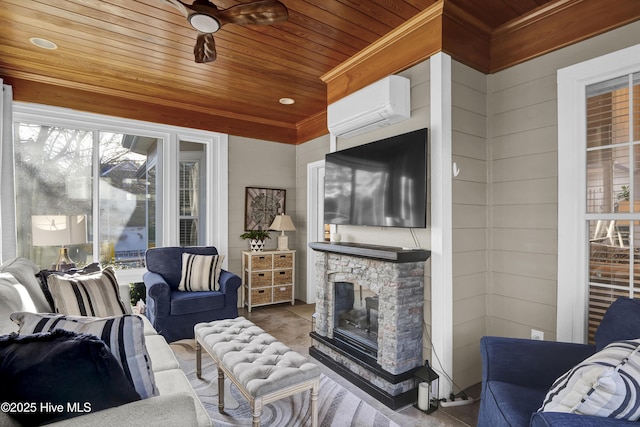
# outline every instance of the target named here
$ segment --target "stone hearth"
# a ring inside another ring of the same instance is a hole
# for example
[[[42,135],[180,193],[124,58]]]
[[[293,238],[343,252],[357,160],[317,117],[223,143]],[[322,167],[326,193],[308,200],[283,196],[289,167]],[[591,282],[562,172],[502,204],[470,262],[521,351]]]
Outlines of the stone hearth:
[[[311,334],[314,341],[310,354],[394,409],[410,403],[415,395],[413,373],[416,368],[423,365],[422,352],[423,307],[424,295],[424,262],[431,254],[427,250],[404,250],[400,248],[348,243],[328,243],[318,242],[309,245],[315,252],[317,294],[314,332]],[[379,296],[378,313],[377,355],[366,354],[334,337],[334,290],[336,282],[345,282],[368,288]]]

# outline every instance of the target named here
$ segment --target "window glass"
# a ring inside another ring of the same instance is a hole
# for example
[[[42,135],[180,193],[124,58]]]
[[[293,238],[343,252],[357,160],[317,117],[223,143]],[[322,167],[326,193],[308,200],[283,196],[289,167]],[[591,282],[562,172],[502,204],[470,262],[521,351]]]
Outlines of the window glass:
[[[93,257],[91,228],[92,220],[93,201],[91,196],[93,141],[92,131],[30,124],[19,124],[17,131],[17,144],[15,144],[15,178],[18,255],[31,259],[44,268],[49,268],[57,258],[58,252],[64,243],[71,258],[82,265],[92,261]],[[59,221],[70,215],[84,215],[88,226],[88,232],[85,243],[64,241],[63,235],[56,235],[56,231],[62,231],[64,225]]]
[[[629,185],[630,181],[629,170],[629,148],[623,145],[619,147],[601,148],[587,152],[587,213],[608,213],[625,210],[629,213]]]
[[[205,197],[204,179],[205,175],[203,158],[204,158],[205,149],[204,144],[185,141],[180,141],[179,181],[179,241],[181,246],[195,246],[203,244],[204,240],[204,225],[202,221],[204,217]]]
[[[156,232],[155,205],[156,172],[148,167],[148,155],[157,149],[158,139],[111,132],[100,132],[24,123],[19,123],[15,147],[16,165],[16,209],[18,221],[18,255],[32,259],[43,268],[48,268],[56,260],[61,247],[65,246],[69,256],[79,267],[96,261],[119,268],[135,268],[144,266],[144,251],[155,243]],[[86,222],[85,237],[63,241],[51,231],[59,228],[56,217],[83,218]],[[97,186],[92,179],[98,177]]]
[[[638,139],[640,132],[640,74],[622,76],[587,87],[586,135],[587,139],[587,177],[586,184],[589,243],[589,306],[588,321],[589,341],[593,343],[594,333],[609,305],[619,297],[638,297],[640,286],[640,253],[638,249],[640,238],[640,222],[637,215],[640,211],[640,146]]]
[[[104,264],[113,264],[121,268],[136,268],[144,266],[144,253],[149,246],[150,225],[148,200],[156,194],[150,194],[147,171],[147,153],[156,149],[157,139],[107,132],[100,132],[99,141],[99,224],[100,262]],[[153,229],[150,234],[155,234]]]
[[[629,142],[629,90],[628,75],[590,86],[587,89],[587,147],[589,148]]]

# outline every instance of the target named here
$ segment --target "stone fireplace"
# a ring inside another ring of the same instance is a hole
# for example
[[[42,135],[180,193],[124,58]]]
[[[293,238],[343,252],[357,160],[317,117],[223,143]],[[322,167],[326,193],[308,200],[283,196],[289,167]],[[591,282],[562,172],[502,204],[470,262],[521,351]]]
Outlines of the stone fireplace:
[[[410,404],[415,398],[413,372],[425,363],[422,357],[422,341],[424,286],[424,262],[431,253],[425,250],[408,250],[392,247],[343,243],[318,242],[308,244],[315,252],[317,298],[314,330],[311,334],[313,342],[310,352],[311,356],[333,369],[393,409]]]

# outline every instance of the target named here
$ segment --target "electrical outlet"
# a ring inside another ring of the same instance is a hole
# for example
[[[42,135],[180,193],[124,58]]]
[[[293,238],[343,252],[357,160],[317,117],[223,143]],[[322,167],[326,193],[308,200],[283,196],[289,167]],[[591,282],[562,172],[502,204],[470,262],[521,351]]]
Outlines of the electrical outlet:
[[[544,340],[544,332],[539,330],[533,329],[531,329],[531,339],[534,340]]]

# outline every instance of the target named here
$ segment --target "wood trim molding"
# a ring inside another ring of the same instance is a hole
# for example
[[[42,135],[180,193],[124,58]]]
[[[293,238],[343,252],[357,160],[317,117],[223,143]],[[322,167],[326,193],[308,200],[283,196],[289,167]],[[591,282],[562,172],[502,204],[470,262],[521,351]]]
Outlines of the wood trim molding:
[[[327,104],[332,103],[390,74],[395,74],[429,58],[441,50],[456,60],[486,74],[494,73],[558,49],[586,39],[640,19],[640,0],[617,0],[615,6],[601,0],[565,0],[540,7],[528,14],[509,22],[494,30],[450,1],[441,0],[330,71],[320,77],[327,85]]]
[[[598,0],[566,0],[561,2],[542,7],[523,17],[509,22],[498,28],[494,31],[491,43],[491,72],[494,73],[550,52],[592,37],[621,26],[640,20],[640,3],[636,0],[617,0],[614,5],[609,2]]]
[[[428,58],[442,49],[442,18],[444,7],[444,1],[439,1],[431,6],[391,32],[319,78],[327,84],[327,100],[329,104],[374,82],[387,75],[394,74]]]
[[[195,109],[191,106],[180,102],[154,98],[133,100],[126,94],[87,85],[79,85],[74,83],[75,87],[60,81],[48,81],[44,78],[36,82],[32,75],[27,78],[6,77],[6,82],[14,87],[14,99],[18,101],[45,104],[117,117],[122,117],[151,122],[224,133],[251,138],[294,144],[299,142],[296,126],[285,122],[261,121],[254,117],[235,114],[222,111],[211,111],[207,109]],[[95,103],[96,93],[100,93],[100,103]]]
[[[453,3],[447,2],[444,11],[443,25],[442,50],[458,61],[478,70],[486,74],[490,73],[490,47],[492,30],[490,26],[481,21]]]
[[[327,126],[327,112],[326,109],[301,121],[296,124],[297,132],[297,142],[298,144],[306,142],[329,133]]]

